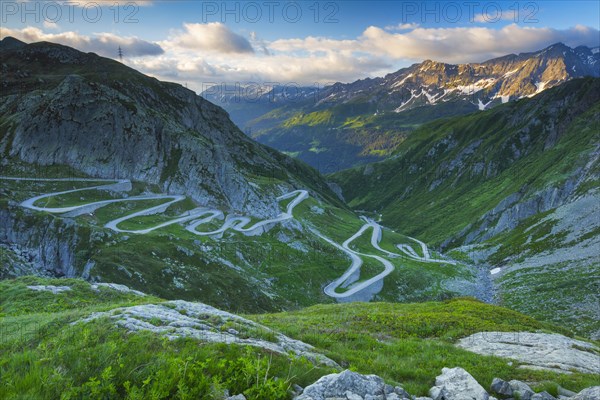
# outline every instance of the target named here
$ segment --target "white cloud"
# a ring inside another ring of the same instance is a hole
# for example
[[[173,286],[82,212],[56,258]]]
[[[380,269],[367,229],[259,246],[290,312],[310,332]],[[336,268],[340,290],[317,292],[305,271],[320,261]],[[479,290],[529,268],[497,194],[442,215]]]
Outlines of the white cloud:
[[[184,23],[184,32],[176,31],[166,42],[173,46],[196,50],[208,51],[220,53],[250,53],[254,52],[249,40],[240,35],[235,33],[222,23],[216,22],[207,24],[195,23]]]
[[[283,85],[288,84],[306,85],[332,83],[339,81],[349,81],[369,75],[374,71],[389,71],[391,65],[378,57],[353,57],[335,53],[330,53],[326,56],[312,55],[300,58],[290,54],[277,54],[270,56],[251,54],[237,57],[217,56],[205,57],[191,53],[183,53],[179,51],[168,51],[159,57],[146,57],[132,60],[133,66],[160,79],[166,79],[189,84],[190,88],[200,91],[212,85],[227,82],[276,82]]]
[[[60,27],[57,23],[49,21],[44,21],[43,24],[43,26],[47,29],[57,30],[61,28]]]
[[[345,50],[340,48],[341,41],[324,41],[319,38],[308,38],[307,41],[299,40],[269,42],[260,38],[256,32],[249,32],[248,39],[230,30],[222,23],[194,24],[186,23],[182,30],[172,31],[168,39],[158,43],[165,49],[165,54],[155,57],[146,57],[131,61],[134,67],[158,77],[188,84],[190,88],[200,91],[209,84],[228,82],[274,82],[285,84],[311,85],[315,83],[331,83],[341,80],[346,81],[369,75],[374,71],[387,72],[391,67],[388,61],[378,56],[371,57],[366,54],[357,54],[350,46],[353,41],[347,41]]]
[[[357,41],[357,45],[366,50],[370,48],[372,53],[389,56],[395,59],[401,59],[422,60],[428,58],[440,61],[458,63],[483,61],[490,58],[516,52],[525,52],[539,50],[557,42],[562,42],[570,46],[584,45],[597,46],[599,39],[599,33],[597,29],[581,26],[563,30],[548,28],[541,28],[521,27],[515,24],[511,24],[500,29],[493,29],[485,27],[425,28],[418,28],[406,33],[392,34],[380,28],[372,26],[366,29]]]
[[[162,54],[164,51],[160,45],[134,37],[122,37],[109,33],[98,33],[91,37],[71,31],[56,33],[45,33],[41,29],[33,27],[28,27],[21,29],[2,28],[2,37],[11,36],[26,42],[32,42],[47,41],[61,44],[69,46],[85,52],[94,52],[100,55],[112,58],[116,57],[118,47],[121,47],[126,57],[136,57]]]
[[[325,53],[329,52],[352,53],[358,49],[356,46],[360,44],[355,39],[343,40],[332,39],[321,37],[308,36],[308,37],[302,39],[298,38],[292,39],[282,39],[271,42],[269,47],[277,51],[284,52],[313,53]]]
[[[396,25],[390,25],[385,27],[385,30],[392,31],[397,31],[410,30],[418,28],[420,25],[416,23],[400,23]]]
[[[550,28],[522,27],[512,24],[496,30],[489,27],[409,28],[401,31],[369,26],[356,38],[341,40],[315,36],[267,41],[254,32],[248,33],[248,39],[219,23],[204,24],[188,23],[161,42],[153,43],[132,37],[124,38],[108,33],[99,33],[89,37],[73,32],[48,33],[32,27],[19,30],[2,29],[2,33],[28,42],[44,40],[65,44],[84,51],[93,51],[115,59],[119,45],[124,49],[129,65],[158,78],[187,84],[196,91],[205,89],[208,83],[237,82],[262,82],[295,83],[302,85],[339,81],[346,82],[367,77],[381,76],[409,63],[429,59],[452,63],[478,62],[507,54],[539,50],[557,42],[563,42],[571,47],[579,45],[598,46],[598,29],[581,26],[560,30]]]
[[[255,31],[251,31],[253,32],[250,32],[250,40],[253,48],[259,49],[266,55],[271,55],[271,52],[269,51],[267,42],[258,36],[258,35]]]
[[[374,56],[386,57],[391,60],[420,61],[427,59],[453,63],[476,62],[515,52],[526,52],[539,50],[557,42],[562,42],[570,46],[587,45],[591,47],[598,46],[599,34],[597,29],[579,26],[564,30],[541,28],[522,27],[512,24],[499,29],[484,27],[416,28],[408,32],[392,33],[375,26],[368,27],[358,38],[350,40],[338,40],[311,36],[301,39],[288,39],[272,42],[270,48],[286,52],[306,53],[323,52],[355,53],[360,52]]]

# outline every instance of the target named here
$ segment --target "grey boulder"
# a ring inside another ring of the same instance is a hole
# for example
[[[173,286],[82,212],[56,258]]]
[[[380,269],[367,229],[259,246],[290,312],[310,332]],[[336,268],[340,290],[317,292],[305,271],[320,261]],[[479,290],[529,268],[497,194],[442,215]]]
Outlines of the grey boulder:
[[[513,391],[513,395],[521,400],[530,400],[535,393],[528,385],[520,381],[516,380],[511,380],[509,383]]]
[[[531,400],[556,400],[556,398],[548,393],[544,391],[542,392],[533,394],[531,397]]]
[[[466,371],[459,367],[454,368],[442,368],[442,374],[436,378],[436,386],[431,388],[429,393],[432,400],[489,400],[490,396],[480,384]]]
[[[496,393],[506,396],[512,396],[513,392],[511,385],[507,382],[499,378],[494,378],[491,385],[490,390]]]
[[[322,377],[316,382],[306,387],[301,395],[295,398],[298,400],[325,400],[331,398],[352,399],[350,400],[384,399],[385,385],[383,379],[375,375],[364,375],[353,372],[348,369],[340,373],[327,375]]]

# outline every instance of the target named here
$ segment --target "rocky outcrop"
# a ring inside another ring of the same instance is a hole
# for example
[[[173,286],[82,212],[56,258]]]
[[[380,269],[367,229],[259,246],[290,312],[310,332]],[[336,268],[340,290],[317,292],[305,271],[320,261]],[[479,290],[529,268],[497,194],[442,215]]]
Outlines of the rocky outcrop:
[[[252,321],[201,303],[195,303],[179,300],[155,304],[148,304],[122,308],[117,308],[107,312],[95,313],[77,323],[83,323],[100,318],[108,318],[115,321],[115,323],[131,332],[144,331],[149,331],[162,335],[172,340],[179,338],[193,338],[207,342],[234,344],[258,347],[284,355],[292,353],[305,358],[315,363],[333,367],[339,367],[334,361],[316,352],[312,346],[284,335]]]
[[[541,369],[565,373],[575,370],[586,373],[600,374],[600,349],[593,344],[570,338],[557,334],[534,333],[524,332],[481,332],[462,339],[458,342],[458,346],[478,354],[499,356],[519,361],[524,368]]]
[[[499,378],[494,378],[490,387],[491,391],[504,396],[512,396],[513,394],[513,390],[511,385],[507,382]]]
[[[516,380],[512,380],[508,382],[508,383],[512,393],[512,396],[524,400],[530,400],[535,393],[530,386],[523,382]]]
[[[246,397],[242,394],[237,394],[239,395],[229,396],[224,400],[246,400]]]
[[[146,294],[140,291],[139,291],[132,289],[125,285],[113,283],[96,283],[91,285],[91,289],[97,291],[99,290],[99,287],[109,288],[122,293],[129,293],[137,295],[142,297],[146,296]]]
[[[95,291],[99,293],[101,287],[113,290],[118,292],[134,294],[138,296],[145,297],[146,295],[145,293],[135,290],[131,289],[124,285],[112,283],[96,283],[94,284],[90,284],[90,288]],[[26,287],[32,291],[50,292],[56,294],[67,292],[71,291],[73,289],[69,286],[43,285],[31,285]]]
[[[306,387],[301,394],[295,396],[294,400],[437,400],[496,400],[465,370],[459,367],[442,369],[442,374],[436,377],[435,384],[429,391],[430,397],[417,397],[408,393],[400,386],[394,387],[385,383],[382,378],[375,375],[364,375],[347,370],[340,373],[323,376],[316,382]],[[524,400],[557,400],[547,392],[536,393],[525,383],[515,380],[508,382],[495,377],[491,386],[491,392],[499,395],[503,398],[509,397]],[[559,387],[559,392],[564,393],[563,397],[573,400],[598,400],[600,387],[594,387],[586,389],[577,394],[565,390]]]
[[[15,204],[6,208],[0,208],[0,242],[9,248],[27,267],[22,271],[18,270],[19,264],[2,266],[6,276],[17,276],[25,273],[43,276],[66,277],[70,278],[80,276],[77,266],[75,253],[83,240],[88,240],[87,234],[81,232],[79,228],[71,219],[58,219],[45,215],[32,215],[19,209]]]
[[[517,380],[506,381],[495,377],[490,388],[492,392],[493,392],[504,397],[514,398],[522,400],[556,400],[556,398],[547,392],[544,391],[536,393],[528,384]],[[568,399],[571,400],[595,400],[600,399],[600,386],[596,386],[584,389],[581,392],[577,393],[570,391],[558,386],[558,398],[562,400]]]
[[[32,286],[27,286],[27,288],[34,291],[49,292],[54,293],[52,294],[57,294],[73,290],[68,286],[43,285],[30,285]]]

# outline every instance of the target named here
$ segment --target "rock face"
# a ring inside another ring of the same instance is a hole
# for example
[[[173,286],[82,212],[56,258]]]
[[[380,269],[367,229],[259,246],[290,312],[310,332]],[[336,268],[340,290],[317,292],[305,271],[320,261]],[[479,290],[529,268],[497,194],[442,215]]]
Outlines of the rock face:
[[[462,339],[458,343],[459,347],[484,355],[493,355],[513,359],[523,363],[523,367],[538,369],[545,369],[564,373],[573,370],[577,370],[585,373],[600,374],[600,359],[598,347],[590,343],[573,339],[557,334],[552,334],[521,332],[481,332]]]
[[[523,199],[519,193],[513,193],[504,199],[493,209],[483,215],[477,223],[478,227],[470,226],[466,235],[464,243],[467,244],[484,241],[508,230],[514,229],[522,221],[536,214],[545,212],[567,203],[572,197],[577,188],[578,178],[573,178],[567,181],[560,187],[551,187],[537,192]]]
[[[108,312],[95,313],[88,317],[75,323],[80,323],[106,317],[116,321],[117,325],[121,326],[132,332],[145,330],[154,332],[165,336],[170,339],[188,337],[209,342],[255,346],[284,355],[291,353],[305,357],[316,364],[321,364],[332,367],[339,367],[334,361],[316,352],[313,347],[303,342],[293,339],[254,322],[238,316],[201,303],[195,303],[179,300],[157,304],[150,304],[114,309]]]
[[[36,43],[19,46],[5,46],[2,40],[0,47],[3,62],[1,69],[0,120],[2,124],[0,139],[0,152],[8,163],[9,157],[43,165],[67,165],[95,177],[112,178],[126,178],[160,185],[164,192],[186,194],[201,203],[263,216],[279,212],[270,191],[250,184],[257,177],[273,181],[281,180],[296,186],[313,186],[334,198],[326,183],[311,170],[296,161],[250,140],[229,120],[227,113],[184,87],[150,78],[117,62],[51,43]],[[52,70],[52,76],[40,77],[41,71]]]
[[[441,375],[437,377],[435,382],[436,386],[431,388],[429,394],[433,400],[489,400],[489,395],[481,385],[466,371],[459,367],[454,368],[443,368]]]
[[[82,241],[90,239],[81,233],[79,228],[73,221],[53,218],[48,216],[30,216],[26,215],[22,218],[15,218],[15,213],[19,212],[17,205],[5,209],[0,208],[0,243],[6,243],[19,261],[17,264],[4,265],[6,269],[2,275],[8,277],[29,274],[44,276],[66,277],[70,278],[79,276],[80,272],[76,270],[75,251]],[[19,268],[19,264],[24,264],[28,267]]]

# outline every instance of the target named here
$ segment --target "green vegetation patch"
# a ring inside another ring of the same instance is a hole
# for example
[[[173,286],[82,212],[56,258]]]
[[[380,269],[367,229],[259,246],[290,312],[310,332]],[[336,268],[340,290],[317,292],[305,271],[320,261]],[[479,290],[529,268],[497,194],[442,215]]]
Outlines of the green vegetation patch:
[[[99,287],[95,290],[91,288],[90,283],[79,279],[54,279],[28,276],[0,281],[0,316],[16,316],[34,313],[51,313],[99,306],[108,304],[112,306],[116,304],[127,305],[143,304],[159,300],[155,297],[149,296],[144,297],[129,293],[125,293],[104,287]],[[47,291],[38,291],[32,290],[27,286],[45,286],[43,285],[64,286],[71,287],[70,291],[54,294]]]
[[[600,331],[600,320],[596,317],[598,313],[598,299],[600,276],[600,266],[598,262],[590,261],[586,262],[564,262],[537,268],[525,268],[516,270],[503,275],[500,280],[501,303],[506,306],[532,316],[538,319],[564,325],[569,327],[579,334],[587,336],[597,335]]]
[[[0,370],[4,382],[0,389],[0,398],[13,398],[107,399],[112,398],[139,399],[222,399],[226,389],[231,394],[243,394],[249,399],[291,399],[290,389],[292,384],[306,385],[331,370],[316,369],[308,360],[272,354],[262,350],[234,345],[200,343],[196,340],[188,339],[169,340],[147,332],[128,334],[123,329],[115,328],[111,321],[104,319],[83,324],[70,325],[66,324],[53,334],[39,336],[18,346],[1,343]]]
[[[479,331],[552,331],[569,335],[566,330],[538,321],[514,311],[468,299],[455,299],[450,301],[406,304],[378,303],[356,303],[332,305],[320,305],[293,312],[252,316],[255,320],[326,351],[326,355],[344,366],[361,373],[380,375],[390,383],[399,383],[411,394],[426,395],[443,367],[459,366],[467,370],[485,387],[489,387],[493,378],[516,379],[531,382],[535,385],[547,385],[548,380],[575,391],[597,384],[597,376],[576,373],[567,375],[518,368],[518,363],[509,364],[503,359],[478,355],[455,347],[453,343],[458,339]]]

